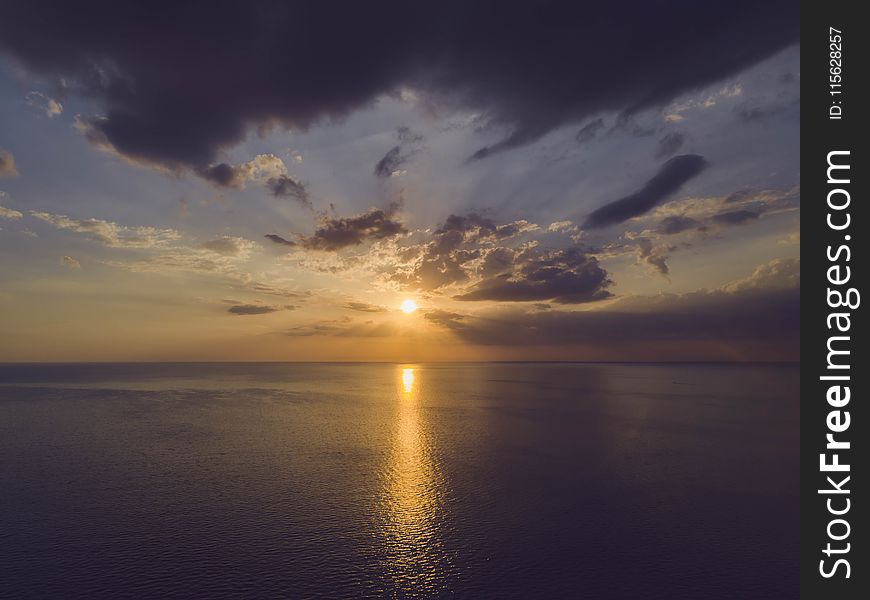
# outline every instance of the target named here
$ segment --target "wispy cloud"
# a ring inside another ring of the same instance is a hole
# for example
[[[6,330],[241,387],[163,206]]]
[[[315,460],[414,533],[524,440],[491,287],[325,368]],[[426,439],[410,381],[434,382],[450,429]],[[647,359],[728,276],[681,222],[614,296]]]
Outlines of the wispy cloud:
[[[281,310],[292,310],[294,306],[277,306],[257,304],[236,304],[227,308],[227,312],[234,315],[257,315],[268,314],[280,311]]]
[[[142,249],[167,247],[181,238],[181,233],[173,229],[164,229],[144,226],[136,227],[123,226],[111,221],[93,218],[79,219],[73,218],[63,215],[32,211],[31,216],[36,219],[44,222],[59,230],[67,230],[86,235],[90,239],[109,247]]]

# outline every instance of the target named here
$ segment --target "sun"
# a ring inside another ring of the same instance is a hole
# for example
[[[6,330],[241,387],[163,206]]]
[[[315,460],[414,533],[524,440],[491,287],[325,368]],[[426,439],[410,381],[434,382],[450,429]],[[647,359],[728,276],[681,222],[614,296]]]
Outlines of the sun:
[[[401,303],[400,308],[405,314],[410,314],[417,310],[418,306],[414,301],[410,299],[406,299]]]

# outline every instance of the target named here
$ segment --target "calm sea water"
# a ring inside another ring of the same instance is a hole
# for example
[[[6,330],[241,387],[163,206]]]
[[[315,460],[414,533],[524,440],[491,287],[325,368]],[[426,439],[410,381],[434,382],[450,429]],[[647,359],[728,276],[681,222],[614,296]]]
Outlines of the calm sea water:
[[[392,365],[231,364],[0,366],[0,598],[519,598],[684,598],[773,599],[798,597],[798,458],[799,392],[796,366],[534,364]]]

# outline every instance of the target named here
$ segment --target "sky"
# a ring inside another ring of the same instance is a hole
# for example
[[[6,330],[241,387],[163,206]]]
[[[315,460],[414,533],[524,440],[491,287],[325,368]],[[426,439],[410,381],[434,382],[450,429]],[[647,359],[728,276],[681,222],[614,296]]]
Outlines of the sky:
[[[425,361],[501,360],[730,361],[797,360],[799,355],[800,217],[798,4],[794,2],[441,2],[437,3],[175,2],[133,6],[110,2],[9,2],[0,5],[0,361],[185,361],[208,360]],[[409,313],[399,307],[408,299],[418,307]]]

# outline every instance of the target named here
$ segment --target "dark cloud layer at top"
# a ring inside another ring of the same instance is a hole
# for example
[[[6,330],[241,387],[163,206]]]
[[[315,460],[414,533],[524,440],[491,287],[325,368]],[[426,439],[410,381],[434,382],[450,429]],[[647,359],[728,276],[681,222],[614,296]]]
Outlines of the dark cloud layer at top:
[[[452,0],[421,6],[395,0],[368,2],[308,2],[203,0],[144,5],[96,0],[74,3],[45,0],[10,0],[0,4],[0,48],[40,75],[66,79],[72,89],[102,101],[104,117],[89,121],[90,137],[131,158],[176,170],[189,169],[199,173],[219,162],[220,152],[242,141],[250,128],[276,125],[301,128],[324,119],[340,117],[384,94],[408,85],[445,106],[480,110],[512,131],[504,140],[478,152],[477,157],[533,141],[561,123],[578,122],[603,110],[631,113],[735,73],[798,40],[799,7],[789,0],[739,1],[717,3],[677,0],[665,4],[637,2],[580,3],[563,0],[535,3],[505,0],[468,3]]]
[[[617,224],[645,213],[653,208],[679,189],[682,185],[705,169],[708,163],[702,156],[689,154],[674,157],[667,161],[655,176],[648,181],[642,188],[635,193],[603,206],[590,214],[585,223],[585,228],[597,228]]]

